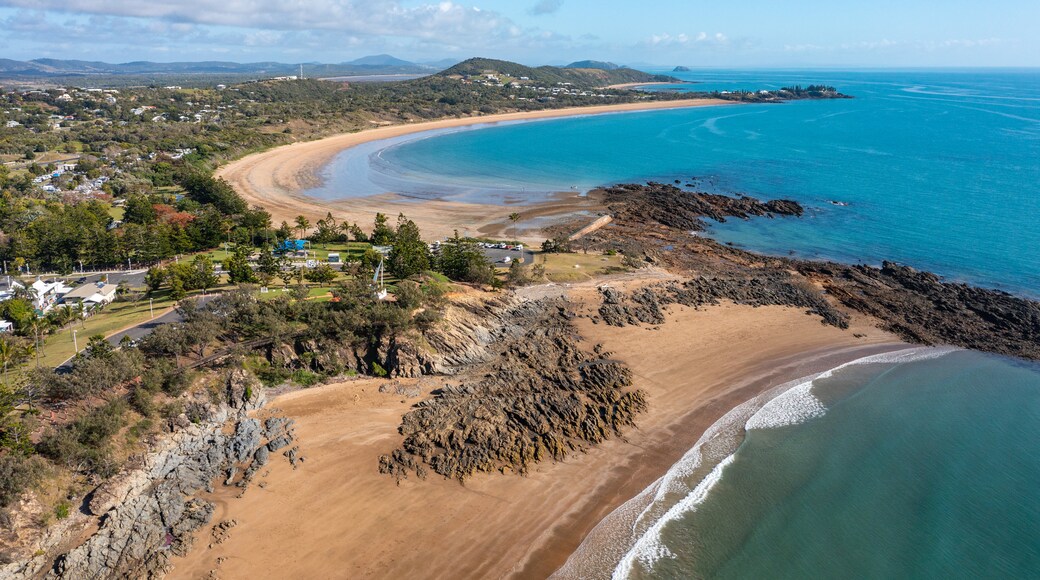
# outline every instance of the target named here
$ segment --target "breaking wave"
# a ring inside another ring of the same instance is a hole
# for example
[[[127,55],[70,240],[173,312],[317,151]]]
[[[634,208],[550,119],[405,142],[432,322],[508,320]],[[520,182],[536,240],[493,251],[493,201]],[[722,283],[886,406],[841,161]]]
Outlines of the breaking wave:
[[[609,566],[610,561],[617,562],[610,577],[616,580],[628,579],[637,566],[651,571],[658,560],[675,556],[662,540],[662,533],[668,524],[696,511],[723,477],[725,470],[735,459],[736,452],[733,448],[695,485],[688,480],[714,459],[708,447],[739,430],[779,428],[809,421],[826,413],[826,406],[811,392],[815,383],[851,366],[874,364],[894,365],[938,358],[961,349],[949,347],[915,347],[864,357],[823,372],[783,384],[733,409],[707,430],[694,447],[664,475],[638,495],[604,519],[590,537],[605,526],[617,529],[607,537],[623,544],[615,547],[612,554],[601,553],[594,557],[611,559],[594,567]],[[587,577],[592,564],[588,561],[592,554],[583,554],[584,544],[553,577],[555,578]]]

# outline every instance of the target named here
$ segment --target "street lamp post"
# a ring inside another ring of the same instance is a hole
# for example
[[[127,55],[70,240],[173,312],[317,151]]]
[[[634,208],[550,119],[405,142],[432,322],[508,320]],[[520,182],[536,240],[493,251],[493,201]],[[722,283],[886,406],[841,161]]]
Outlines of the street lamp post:
[[[153,303],[153,299],[149,297],[149,304],[150,316],[153,320],[154,318]]]
[[[77,332],[74,328],[72,331],[72,335],[74,344],[74,351],[78,354]]]

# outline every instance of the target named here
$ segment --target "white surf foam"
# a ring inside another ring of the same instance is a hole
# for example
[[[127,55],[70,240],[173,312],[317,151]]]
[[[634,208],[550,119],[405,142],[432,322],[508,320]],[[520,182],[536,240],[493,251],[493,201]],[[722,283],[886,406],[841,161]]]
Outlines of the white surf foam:
[[[624,580],[632,573],[637,562],[648,568],[662,558],[675,556],[661,540],[661,534],[666,524],[696,510],[696,506],[702,503],[707,497],[713,487],[721,480],[724,469],[734,461],[735,455],[730,455],[721,462],[681,501],[675,505],[661,518],[649,528],[620,562],[612,575],[612,580]]]
[[[758,429],[776,428],[799,424],[815,418],[823,416],[826,412],[826,407],[811,391],[815,377],[811,380],[802,382],[784,392],[767,403],[749,419],[745,426],[747,430]]]
[[[827,371],[782,384],[734,408],[708,429],[693,447],[664,475],[602,521],[600,526],[619,519],[627,523],[633,538],[637,538],[615,567],[611,578],[617,580],[628,578],[638,564],[651,570],[655,562],[675,555],[661,541],[662,531],[667,524],[697,509],[722,477],[723,470],[736,459],[732,454],[723,459],[712,471],[691,490],[686,482],[704,462],[703,452],[705,445],[737,424],[744,423],[746,430],[784,426],[812,419],[826,412],[825,406],[811,391],[814,380],[828,377],[847,367],[866,364],[897,364],[938,358],[961,349],[949,347],[914,347],[865,357],[841,365]],[[646,526],[646,519],[654,517],[667,500],[667,495],[677,493],[685,493],[682,499],[651,524]],[[564,567],[553,576],[559,578],[578,577],[577,570]],[[763,404],[762,400],[774,396]],[[639,529],[646,529],[641,535]]]

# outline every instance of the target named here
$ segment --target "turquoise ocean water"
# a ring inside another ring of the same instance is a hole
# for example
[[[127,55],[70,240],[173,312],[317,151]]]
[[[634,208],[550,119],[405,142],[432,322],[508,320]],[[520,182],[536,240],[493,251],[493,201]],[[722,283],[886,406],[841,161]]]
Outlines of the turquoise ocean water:
[[[759,251],[869,263],[891,259],[961,280],[1035,297],[1040,296],[1040,71],[797,72],[699,71],[677,74],[702,84],[673,87],[680,90],[772,89],[791,84],[828,83],[858,98],[593,116],[433,133],[373,144],[345,153],[327,168],[325,185],[311,195],[340,198],[395,190],[409,196],[528,203],[554,191],[580,192],[611,183],[698,178],[698,187],[765,198],[791,197],[810,208],[806,219],[733,221],[712,228],[716,237]],[[660,481],[603,522],[605,542],[587,542],[561,572],[564,577],[671,578],[1040,578],[1040,365],[962,350],[917,349],[903,353],[872,358],[778,388],[776,399],[751,402],[730,414]]]

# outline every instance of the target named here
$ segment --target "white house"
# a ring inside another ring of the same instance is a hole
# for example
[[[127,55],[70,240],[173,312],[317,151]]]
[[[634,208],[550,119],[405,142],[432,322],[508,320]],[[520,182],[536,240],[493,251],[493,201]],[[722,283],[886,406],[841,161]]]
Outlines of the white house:
[[[29,286],[34,292],[33,302],[36,309],[42,312],[48,312],[60,298],[70,292],[72,289],[59,280],[48,282],[38,279]]]
[[[13,331],[13,323],[9,321],[5,320],[0,320],[0,333],[9,333]]]
[[[63,296],[63,303],[68,304],[78,304],[82,303],[84,307],[89,307],[111,303],[116,298],[117,285],[99,282],[94,284],[85,284],[72,290]]]

